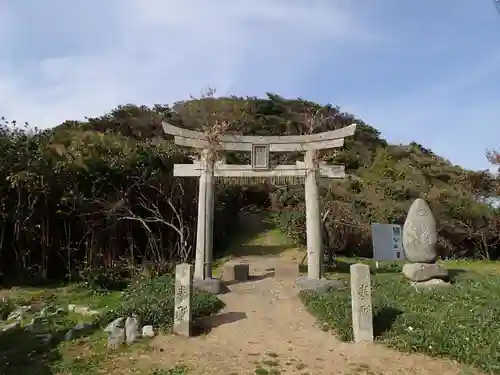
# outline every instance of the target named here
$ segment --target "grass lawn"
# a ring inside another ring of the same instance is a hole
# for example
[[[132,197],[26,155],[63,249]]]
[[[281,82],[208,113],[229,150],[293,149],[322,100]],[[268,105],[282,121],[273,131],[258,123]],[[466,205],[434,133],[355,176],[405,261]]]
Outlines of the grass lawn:
[[[453,287],[446,291],[426,292],[416,292],[403,277],[400,272],[402,264],[393,263],[383,264],[378,273],[372,275],[372,300],[374,312],[374,333],[377,339],[394,348],[408,352],[418,352],[433,356],[450,358],[467,365],[471,365],[488,373],[500,374],[500,262],[449,261],[443,263],[450,271]],[[301,295],[303,302],[319,321],[336,332],[341,339],[348,341],[352,340],[352,327],[349,283],[342,289],[322,294],[308,292]],[[349,265],[357,261],[350,259],[339,259],[338,273],[334,272],[326,276],[333,278],[349,278]],[[364,263],[369,264],[374,268],[371,261],[358,260]]]
[[[97,374],[97,370],[103,361],[107,360],[109,355],[106,349],[106,335],[100,330],[94,330],[84,337],[68,342],[63,341],[59,338],[50,343],[44,343],[33,333],[20,329],[0,333],[0,373],[7,375],[36,373],[37,375],[64,374],[84,375]],[[119,305],[120,296],[119,292],[100,294],[72,286],[50,288],[14,288],[0,291],[1,296],[8,299],[18,305],[51,305],[64,308],[70,303],[88,306],[94,309],[113,308]],[[56,325],[50,328],[51,332],[73,327],[77,322],[87,322],[91,319],[74,313],[70,313],[58,320]]]
[[[96,319],[69,312],[51,322],[45,333],[52,333],[53,339],[48,343],[43,341],[41,336],[21,328],[0,332],[0,375],[34,374],[39,375],[94,375],[98,374],[163,375],[181,375],[186,373],[186,369],[182,367],[167,369],[136,367],[129,358],[132,351],[147,353],[150,348],[146,339],[137,342],[130,346],[124,346],[117,350],[108,350],[107,345],[107,334],[103,330],[103,324],[97,325],[82,336],[65,342],[63,338],[67,330],[82,322],[89,323]],[[174,296],[173,279],[169,277],[160,277],[149,280],[133,282],[125,292],[96,293],[87,289],[71,286],[52,288],[14,288],[7,290],[0,290],[0,297],[14,301],[16,305],[49,305],[66,310],[69,303],[86,306],[102,311],[110,319],[114,318],[113,314],[120,316],[127,316],[133,312],[141,315],[143,324],[153,324],[155,328],[167,329],[171,326],[173,315],[173,300]],[[222,302],[215,297],[203,292],[196,292],[193,301],[193,316],[211,315],[222,307]],[[13,308],[5,303],[0,302],[0,308]],[[28,323],[32,317],[27,317],[23,323]],[[8,323],[0,321],[1,325]]]

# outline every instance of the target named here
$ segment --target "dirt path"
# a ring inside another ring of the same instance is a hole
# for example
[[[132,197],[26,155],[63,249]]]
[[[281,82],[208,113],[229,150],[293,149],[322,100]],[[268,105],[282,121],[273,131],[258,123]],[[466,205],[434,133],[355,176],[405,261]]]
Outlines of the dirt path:
[[[255,280],[230,286],[231,292],[221,296],[226,305],[224,311],[205,322],[213,327],[206,335],[187,339],[173,336],[157,337],[152,344],[155,350],[141,356],[167,368],[183,363],[191,369],[190,374],[216,375],[235,374],[291,374],[314,375],[343,374],[347,375],[362,374],[419,374],[426,375],[471,374],[461,371],[459,366],[450,362],[414,355],[405,355],[389,349],[379,344],[355,344],[339,342],[332,334],[315,327],[315,319],[307,313],[298,298],[293,279],[280,281],[273,277],[269,270],[280,264],[290,263],[294,253],[288,251],[280,254],[243,256],[237,259],[249,263]],[[282,240],[270,232],[257,240],[251,247],[283,248]]]

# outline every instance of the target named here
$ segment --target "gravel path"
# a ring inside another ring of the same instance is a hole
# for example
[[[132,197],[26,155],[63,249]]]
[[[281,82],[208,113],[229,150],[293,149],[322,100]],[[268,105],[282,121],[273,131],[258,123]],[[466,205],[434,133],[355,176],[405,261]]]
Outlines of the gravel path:
[[[461,370],[460,366],[451,362],[418,355],[405,355],[387,348],[380,344],[356,344],[339,342],[331,333],[323,331],[316,327],[314,318],[306,312],[296,293],[293,280],[277,280],[269,271],[278,264],[291,263],[290,252],[283,255],[265,256],[246,256],[238,259],[250,264],[254,280],[230,286],[231,292],[221,296],[227,307],[219,314],[205,321],[213,329],[204,335],[187,339],[179,337],[167,336],[157,337],[152,344],[157,350],[146,356],[159,362],[167,368],[183,363],[192,369],[189,374],[209,375],[283,374],[314,375],[342,374],[346,375],[365,374],[375,375],[388,374],[414,374],[431,375],[472,374]],[[268,245],[273,245],[273,238],[268,238]]]

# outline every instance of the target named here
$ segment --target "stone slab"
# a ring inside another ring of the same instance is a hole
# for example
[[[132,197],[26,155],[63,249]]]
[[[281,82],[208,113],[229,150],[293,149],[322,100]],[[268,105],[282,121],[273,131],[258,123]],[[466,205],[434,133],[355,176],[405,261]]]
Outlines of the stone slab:
[[[436,278],[437,279],[444,279],[448,277],[448,271],[442,266],[436,263],[432,264],[420,263],[408,263],[403,266],[402,271],[405,277],[410,280],[417,282],[421,282]]]
[[[336,289],[340,288],[343,284],[343,282],[339,280],[333,280],[321,279],[317,280],[315,279],[311,279],[306,276],[303,276],[296,279],[295,285],[299,292],[309,290],[319,293],[327,292],[332,289]]]
[[[249,271],[250,269],[249,264],[241,264],[229,263],[224,265],[221,278],[224,282],[237,281],[243,282],[249,280]]]
[[[194,288],[200,290],[201,290],[217,295],[227,293],[229,290],[225,284],[220,280],[215,278],[212,278],[208,279],[195,279],[193,283]]]
[[[441,279],[432,279],[427,281],[419,282],[412,282],[412,285],[416,291],[432,291],[445,290],[453,286],[452,285],[452,284]]]

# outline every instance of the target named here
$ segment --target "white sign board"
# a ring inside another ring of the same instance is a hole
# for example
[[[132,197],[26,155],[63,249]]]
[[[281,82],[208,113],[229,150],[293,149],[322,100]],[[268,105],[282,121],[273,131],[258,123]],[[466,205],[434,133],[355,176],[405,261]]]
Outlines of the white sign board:
[[[372,223],[372,238],[374,259],[377,261],[387,261],[404,260],[405,256],[402,243],[402,227],[397,224],[388,224]]]

